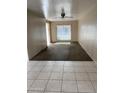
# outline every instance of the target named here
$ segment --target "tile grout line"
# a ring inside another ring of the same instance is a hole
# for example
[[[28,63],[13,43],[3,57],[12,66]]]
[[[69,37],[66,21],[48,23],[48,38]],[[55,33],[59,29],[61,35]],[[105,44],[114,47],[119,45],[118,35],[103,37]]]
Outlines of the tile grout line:
[[[64,61],[62,73],[62,77],[61,86],[61,93],[63,92],[62,88],[63,84],[63,80],[64,70],[65,61]]]
[[[62,92],[60,91],[46,91],[47,86],[49,81],[52,80],[59,81],[61,84],[61,79],[50,79],[49,77],[48,83],[47,81],[46,87],[43,92],[43,93],[48,92]],[[54,71],[56,72],[54,72],[52,68],[51,75],[50,75],[51,77],[52,73],[61,73],[59,72]],[[54,63],[54,65],[55,65],[55,64]]]
[[[36,63],[30,68],[29,72],[28,70],[27,73],[32,71],[30,71],[34,66],[36,66],[37,63]],[[28,65],[27,64],[27,66],[28,66]]]
[[[32,84],[30,85],[29,90],[26,91],[38,91],[43,92],[40,90],[30,90],[30,89],[35,81],[36,81],[39,75],[38,74],[35,79],[26,79],[29,80],[33,80]],[[42,70],[44,67],[39,71],[28,71],[27,73],[28,75],[28,72],[39,72],[40,75],[40,72],[42,72]],[[39,63],[35,63],[35,64],[31,69],[38,64]]]
[[[78,84],[78,82],[76,76],[75,65],[74,68],[74,73],[77,86],[77,93],[79,93]]]
[[[88,76],[90,82],[93,88],[94,92],[96,92],[96,90],[93,85],[92,80],[90,78],[89,73],[95,73],[93,72],[87,72],[87,69],[86,72]]]
[[[52,71],[50,73],[49,79],[46,80],[48,80],[45,86],[43,93],[45,93],[49,82],[50,81],[50,77],[51,77],[53,71],[53,67],[52,67]],[[55,65],[51,65],[53,66]],[[56,63],[56,62],[55,61],[55,63]]]
[[[62,81],[60,82],[61,83],[61,91],[47,91],[47,92],[60,92],[60,93],[65,91],[62,91],[62,84],[63,84],[63,81],[64,79],[63,79],[63,76],[64,76],[64,65],[63,65],[62,79],[50,79],[50,78],[53,72],[55,71],[53,71],[54,65],[52,65],[52,71],[50,72],[50,75],[48,79],[38,79],[36,78],[36,79],[30,79],[30,80],[33,80],[33,81],[31,85],[34,83],[35,80],[48,80],[47,83],[45,84],[45,87],[43,91],[40,90],[27,90],[27,91],[40,91],[40,92],[43,92],[43,93],[46,92],[45,90],[46,90],[48,83],[50,80],[59,80],[59,81]],[[91,82],[91,85],[92,85],[94,92],[96,92],[96,90],[95,87],[93,85],[92,81],[96,81],[96,80],[91,80],[88,73],[94,73],[94,72],[89,72],[86,69],[87,66],[84,66],[85,69],[85,72],[77,72],[75,71],[75,66],[73,67],[73,71],[75,76],[75,80],[67,80],[67,81],[76,81],[76,84],[77,84],[77,93],[81,93],[81,92],[79,92],[79,89],[78,89],[78,83],[77,83],[78,81],[82,81],[82,80],[79,80],[76,78],[76,73],[86,73],[88,76],[89,81]],[[37,77],[39,76],[40,72],[42,72],[43,68],[45,68],[47,65],[45,65],[46,66],[41,69],[39,72],[39,74],[36,76]],[[83,80],[83,81],[87,81],[87,80]],[[72,93],[72,92],[68,92],[68,93]],[[71,73],[71,72],[68,72],[68,73]],[[57,72],[60,73],[60,72]],[[65,62],[64,63],[65,64]],[[46,72],[47,73],[47,72]],[[96,73],[96,72],[95,73]]]
[[[35,81],[36,81],[39,75],[38,74],[35,79],[30,79],[28,80],[33,80],[32,84],[30,86],[28,91],[30,91],[30,89]],[[42,72],[42,70],[44,67],[39,71],[32,71],[33,72],[39,72],[40,75],[40,72]],[[38,64],[38,63],[37,62],[37,64]],[[36,65],[36,64],[35,63],[35,65]],[[27,74],[28,74],[28,73],[27,72]],[[30,72],[31,72],[31,71],[30,71]]]

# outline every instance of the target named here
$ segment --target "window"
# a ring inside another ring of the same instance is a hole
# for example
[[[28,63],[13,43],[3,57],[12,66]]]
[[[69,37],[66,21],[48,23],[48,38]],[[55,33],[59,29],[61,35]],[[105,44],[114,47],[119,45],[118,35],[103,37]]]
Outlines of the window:
[[[71,40],[71,25],[57,25],[57,41],[67,41]]]

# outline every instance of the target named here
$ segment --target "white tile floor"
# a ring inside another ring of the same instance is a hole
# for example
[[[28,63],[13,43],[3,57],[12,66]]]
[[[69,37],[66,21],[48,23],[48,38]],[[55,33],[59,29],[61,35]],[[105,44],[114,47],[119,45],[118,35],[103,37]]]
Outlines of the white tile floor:
[[[97,87],[97,68],[96,64],[92,61],[29,61],[27,67],[28,71],[27,80],[28,78],[27,85],[27,89],[28,93],[96,93]]]

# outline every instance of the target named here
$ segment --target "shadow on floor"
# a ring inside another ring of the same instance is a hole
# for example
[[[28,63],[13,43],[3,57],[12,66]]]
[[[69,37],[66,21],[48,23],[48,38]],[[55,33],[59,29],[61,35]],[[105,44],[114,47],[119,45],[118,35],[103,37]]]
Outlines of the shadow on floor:
[[[36,60],[43,61],[41,60],[54,61],[93,61],[85,51],[79,44],[80,43],[74,42],[72,43],[63,44],[59,43],[61,44],[58,44],[54,43],[56,44],[51,44],[46,50],[42,51],[36,55],[36,56],[31,59],[32,60]]]

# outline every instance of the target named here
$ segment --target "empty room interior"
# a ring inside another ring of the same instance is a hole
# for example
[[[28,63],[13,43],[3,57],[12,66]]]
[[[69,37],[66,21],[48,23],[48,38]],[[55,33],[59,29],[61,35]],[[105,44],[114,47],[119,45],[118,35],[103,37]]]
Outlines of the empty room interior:
[[[30,93],[97,93],[97,0],[27,0],[27,48],[29,62],[28,60],[27,64],[27,92]]]

